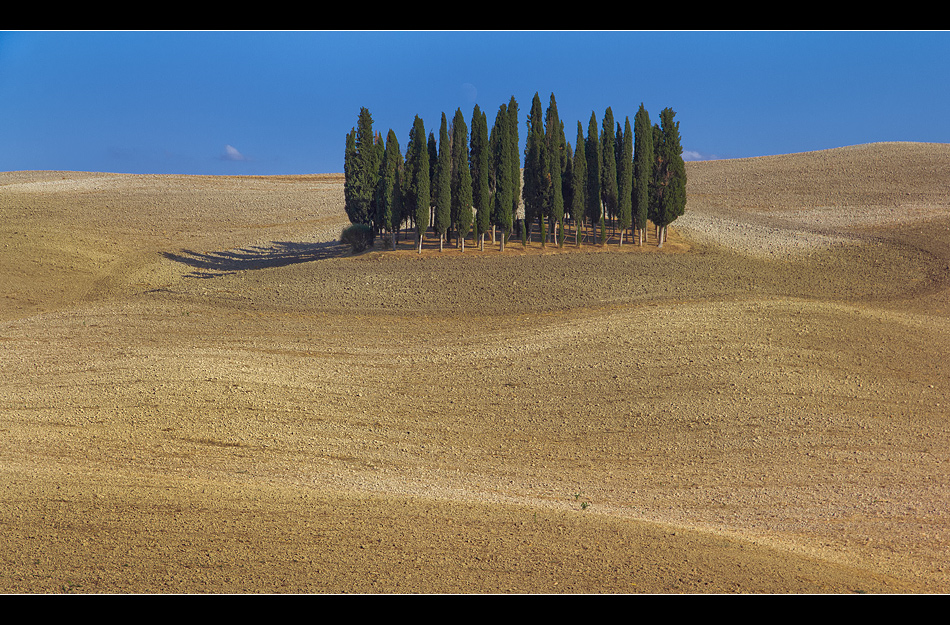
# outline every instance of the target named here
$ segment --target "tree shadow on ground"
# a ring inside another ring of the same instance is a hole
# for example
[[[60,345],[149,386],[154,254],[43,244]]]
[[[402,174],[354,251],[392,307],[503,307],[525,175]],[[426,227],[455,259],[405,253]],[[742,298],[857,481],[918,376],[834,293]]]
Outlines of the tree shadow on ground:
[[[350,248],[337,241],[309,243],[274,241],[268,246],[258,246],[214,252],[196,252],[184,249],[180,253],[162,252],[164,258],[193,267],[194,271],[186,275],[193,278],[214,278],[242,271],[278,267],[293,264],[346,256],[350,254]]]

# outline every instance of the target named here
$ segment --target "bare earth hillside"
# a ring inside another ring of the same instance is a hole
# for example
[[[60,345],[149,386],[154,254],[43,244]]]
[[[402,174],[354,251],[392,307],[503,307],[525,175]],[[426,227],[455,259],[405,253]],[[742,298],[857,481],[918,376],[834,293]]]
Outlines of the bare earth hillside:
[[[14,593],[945,593],[950,587],[950,145],[887,143],[773,157],[688,163],[688,212],[673,224],[668,245],[547,245],[445,248],[427,240],[421,256],[404,235],[395,251],[380,247],[356,257],[336,242],[344,222],[342,176],[246,177],[147,176],[65,172],[0,172],[0,591]]]

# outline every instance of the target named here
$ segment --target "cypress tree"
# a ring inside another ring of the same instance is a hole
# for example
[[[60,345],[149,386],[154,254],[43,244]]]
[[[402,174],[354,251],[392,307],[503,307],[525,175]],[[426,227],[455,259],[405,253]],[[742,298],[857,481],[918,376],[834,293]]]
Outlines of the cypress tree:
[[[347,215],[352,223],[371,225],[375,216],[373,201],[375,196],[380,168],[379,158],[380,154],[372,128],[373,122],[371,114],[366,108],[362,106],[355,132],[354,144],[350,156],[350,167],[345,170],[349,192],[344,199]]]
[[[510,145],[511,135],[506,105],[502,104],[497,113],[490,140],[493,146],[494,159],[495,185],[493,200],[494,220],[500,231],[500,250],[504,251],[505,242],[511,231],[513,218],[511,193],[513,185],[511,179],[512,168],[511,161],[512,150]]]
[[[357,206],[356,194],[357,178],[356,172],[357,170],[356,131],[354,127],[346,136],[346,143],[344,161],[344,209],[351,223],[355,223]]]
[[[571,209],[573,201],[573,170],[574,160],[572,144],[566,140],[565,134],[565,163],[562,178],[562,191],[565,216],[564,221],[565,225],[562,236],[561,245],[565,242],[567,237],[566,224],[571,214]]]
[[[398,173],[402,157],[395,132],[391,128],[388,134],[383,157],[376,201],[376,223],[380,229],[390,234],[390,246],[395,244],[394,230],[399,218],[400,208]]]
[[[436,172],[433,198],[435,210],[435,217],[434,222],[435,230],[439,237],[439,248],[442,252],[445,238],[451,219],[451,155],[446,115],[442,112],[437,157]]]
[[[679,132],[679,122],[673,122],[675,112],[670,108],[666,108],[661,111],[661,135],[660,144],[656,151],[657,156],[656,165],[657,172],[654,178],[657,184],[657,219],[654,223],[658,228],[658,246],[662,247],[666,239],[668,225],[684,214],[686,202],[686,177],[685,164],[681,156],[682,150]]]
[[[527,129],[525,153],[524,186],[525,225],[529,233],[535,219],[543,220],[544,208],[546,201],[545,195],[548,161],[545,154],[545,145],[543,111],[538,92],[535,93],[527,122]]]
[[[641,103],[634,121],[635,135],[634,158],[634,196],[633,203],[634,223],[639,239],[639,245],[643,245],[650,201],[650,188],[654,159],[653,132],[649,114]]]
[[[587,161],[587,216],[593,226],[600,225],[603,233],[603,206],[601,192],[601,162],[602,156],[598,138],[599,132],[595,115],[592,111],[588,129],[588,134],[585,145],[585,150]]]
[[[585,214],[588,209],[587,190],[587,157],[585,151],[585,143],[582,124],[578,120],[577,125],[577,137],[576,141],[577,149],[574,155],[574,161],[572,173],[572,192],[570,212],[575,224],[575,245],[581,246],[580,232],[585,221]]]
[[[622,141],[619,141],[618,180],[618,227],[620,231],[619,244],[622,247],[624,231],[631,227],[632,217],[633,148],[633,140],[629,117],[625,121],[625,126],[622,132]]]
[[[464,241],[472,227],[473,217],[473,193],[472,174],[469,161],[468,130],[461,109],[457,109],[453,122],[452,155],[452,201],[458,239],[459,248],[464,252]]]
[[[521,211],[519,209],[522,205],[521,160],[519,149],[520,142],[519,133],[519,106],[514,96],[510,97],[507,109],[510,137],[509,150],[510,148],[511,173],[510,178],[511,182],[512,220],[516,219]]]
[[[615,145],[616,141],[612,109],[608,107],[605,112],[601,137],[602,159],[602,185],[601,189],[605,215],[613,218],[616,214],[618,198],[618,189]]]
[[[549,190],[546,194],[548,200],[547,207],[547,212],[551,225],[551,231],[557,229],[557,238],[559,245],[563,240],[563,223],[564,209],[562,179],[564,164],[564,139],[563,126],[559,118],[555,97],[552,92],[550,99],[545,121],[546,127],[546,134],[545,138],[546,148],[548,180]]]
[[[490,226],[491,208],[490,166],[491,160],[489,145],[487,117],[476,103],[473,111],[470,154],[472,175],[473,203],[475,210],[475,235],[479,242],[480,249],[484,249],[484,235]]]
[[[657,242],[659,245],[659,228],[657,224],[661,218],[658,215],[660,199],[660,195],[658,179],[659,171],[658,165],[660,158],[659,152],[662,140],[662,132],[659,123],[654,123],[652,127],[653,161],[651,182],[650,183],[650,198],[648,208],[648,216],[649,220],[654,226],[657,236]]]
[[[411,213],[415,226],[417,251],[421,253],[424,234],[429,226],[430,204],[430,182],[431,178],[428,149],[423,120],[416,114],[410,137],[406,162],[408,190],[406,197],[407,208]]]
[[[434,225],[435,209],[435,196],[437,185],[438,155],[438,143],[433,132],[430,131],[427,144],[429,161],[430,183],[430,209],[429,226]]]

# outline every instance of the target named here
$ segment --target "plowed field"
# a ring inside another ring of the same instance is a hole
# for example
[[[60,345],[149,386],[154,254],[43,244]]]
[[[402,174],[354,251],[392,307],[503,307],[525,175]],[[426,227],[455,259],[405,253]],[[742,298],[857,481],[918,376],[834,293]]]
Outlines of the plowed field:
[[[25,593],[944,593],[950,587],[950,145],[889,143],[773,157],[688,163],[688,205],[663,248],[630,244],[542,246],[539,240],[439,249],[431,237],[419,255],[405,234],[395,250],[377,248],[356,256],[336,242],[344,222],[342,176],[254,177],[147,176],[67,172],[0,172],[0,591]]]

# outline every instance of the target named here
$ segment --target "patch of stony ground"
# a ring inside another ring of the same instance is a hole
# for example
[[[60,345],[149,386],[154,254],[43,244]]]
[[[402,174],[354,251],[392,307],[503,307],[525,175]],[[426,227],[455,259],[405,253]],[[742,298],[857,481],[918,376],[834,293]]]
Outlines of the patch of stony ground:
[[[521,247],[412,252],[410,243],[353,257],[334,241],[342,224],[342,177],[218,178],[31,172],[0,173],[0,526],[0,587],[6,592],[616,593],[621,592],[944,592],[948,591],[948,465],[950,213],[944,180],[950,149],[944,145],[878,144],[809,154],[689,164],[689,205],[666,246]]]

